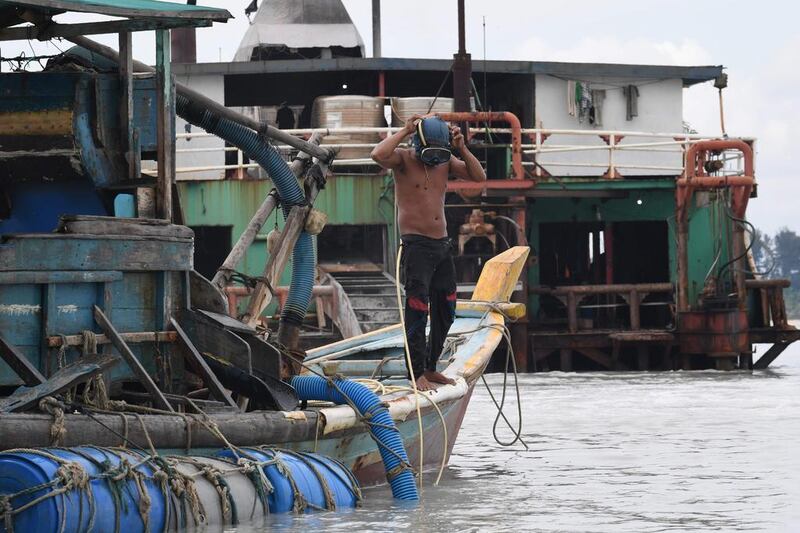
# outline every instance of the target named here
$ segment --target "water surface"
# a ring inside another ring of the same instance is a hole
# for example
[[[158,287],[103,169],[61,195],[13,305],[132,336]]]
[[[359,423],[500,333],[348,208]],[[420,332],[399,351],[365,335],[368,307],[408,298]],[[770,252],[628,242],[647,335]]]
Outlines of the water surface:
[[[496,411],[482,384],[476,389],[446,473],[439,487],[430,486],[433,480],[427,476],[419,506],[402,506],[393,501],[388,487],[365,490],[365,504],[356,511],[301,516],[271,516],[267,528],[292,531],[324,530],[364,533],[390,531],[590,531],[639,532],[678,531],[800,531],[800,346],[793,345],[766,371],[749,372],[555,373],[526,375],[519,378],[523,402],[523,431],[529,450],[517,445],[506,449],[495,443],[490,430]],[[489,384],[497,390],[503,376],[488,375]],[[238,527],[237,533],[262,531],[261,527]]]

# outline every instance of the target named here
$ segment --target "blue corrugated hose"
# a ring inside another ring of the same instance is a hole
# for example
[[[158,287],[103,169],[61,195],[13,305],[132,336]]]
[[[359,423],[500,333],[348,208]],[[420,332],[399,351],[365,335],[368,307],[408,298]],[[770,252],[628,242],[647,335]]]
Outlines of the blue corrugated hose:
[[[253,130],[221,117],[205,108],[192,103],[184,96],[176,95],[176,113],[187,121],[221,138],[240,149],[251,159],[255,161],[268,173],[278,192],[283,209],[285,219],[293,206],[305,203],[305,196],[294,175],[278,152]],[[316,267],[316,253],[312,236],[303,231],[296,242],[293,253],[291,286],[287,299],[282,311],[281,320],[298,325],[302,323],[311,299]]]
[[[343,379],[335,379],[335,387],[326,379],[316,376],[297,376],[292,378],[291,383],[301,400],[314,400],[329,401],[339,404],[346,404],[348,398],[356,407],[361,415],[370,417],[369,421],[375,423],[370,426],[373,437],[376,441],[387,473],[394,472],[404,465],[408,465],[408,459],[401,436],[392,419],[387,408],[376,394],[362,384]],[[419,500],[418,493],[413,474],[410,468],[403,468],[389,481],[394,498],[405,500]]]

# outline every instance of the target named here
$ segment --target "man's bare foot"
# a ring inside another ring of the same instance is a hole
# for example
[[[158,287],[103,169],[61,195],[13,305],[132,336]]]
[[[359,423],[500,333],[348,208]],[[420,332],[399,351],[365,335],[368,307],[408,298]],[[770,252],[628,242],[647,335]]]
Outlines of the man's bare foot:
[[[418,391],[426,391],[435,390],[435,385],[426,378],[424,373],[423,375],[416,379],[416,387]]]
[[[439,372],[429,370],[425,371],[421,379],[426,379],[427,382],[449,385],[455,385],[456,382],[452,379],[445,376]]]

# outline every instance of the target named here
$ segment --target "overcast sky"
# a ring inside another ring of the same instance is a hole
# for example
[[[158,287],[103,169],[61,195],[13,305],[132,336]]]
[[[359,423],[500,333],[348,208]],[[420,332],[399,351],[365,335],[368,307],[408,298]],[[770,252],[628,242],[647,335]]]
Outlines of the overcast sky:
[[[785,0],[744,1],[736,0],[640,0],[547,2],[536,0],[466,0],[467,46],[475,61],[483,58],[483,17],[486,16],[486,54],[489,59],[503,59],[667,64],[674,65],[724,65],[729,75],[729,87],[724,93],[728,134],[758,137],[756,165],[760,197],[750,202],[749,217],[759,228],[772,233],[783,225],[800,232],[800,177],[792,155],[799,152],[791,140],[791,128],[800,122],[800,2]],[[450,58],[457,47],[456,0],[382,0],[382,55],[392,57]],[[248,24],[243,11],[249,0],[199,0],[199,4],[229,9],[236,19],[198,31],[198,61],[230,61]],[[684,91],[684,118],[701,133],[717,135],[720,131],[716,90],[710,82]],[[371,0],[343,0],[368,49],[371,53]],[[153,62],[153,34],[141,33],[134,42],[134,54],[141,60]],[[2,55],[9,56],[20,50],[30,51],[27,43],[2,43]],[[39,53],[53,53],[53,47],[37,42],[32,44]]]

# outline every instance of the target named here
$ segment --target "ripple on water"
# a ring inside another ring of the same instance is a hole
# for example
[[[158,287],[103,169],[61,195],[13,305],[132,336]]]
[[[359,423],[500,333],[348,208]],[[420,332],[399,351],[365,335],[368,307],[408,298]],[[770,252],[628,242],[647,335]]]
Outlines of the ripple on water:
[[[420,505],[411,507],[394,502],[387,487],[367,489],[364,507],[347,513],[318,513],[297,518],[289,515],[269,517],[266,529],[297,531],[317,530],[358,532],[409,531],[610,531],[614,532],[800,530],[800,348],[791,348],[777,361],[784,366],[764,372],[713,372],[550,374],[525,375],[519,379],[524,408],[524,438],[530,449],[500,447],[493,441],[490,428],[496,413],[487,392],[479,385],[474,394],[447,471],[439,487],[430,486],[435,476],[427,476]],[[235,531],[245,533],[266,530],[262,526],[241,526]],[[502,376],[490,375],[487,382],[495,389],[501,386]]]

